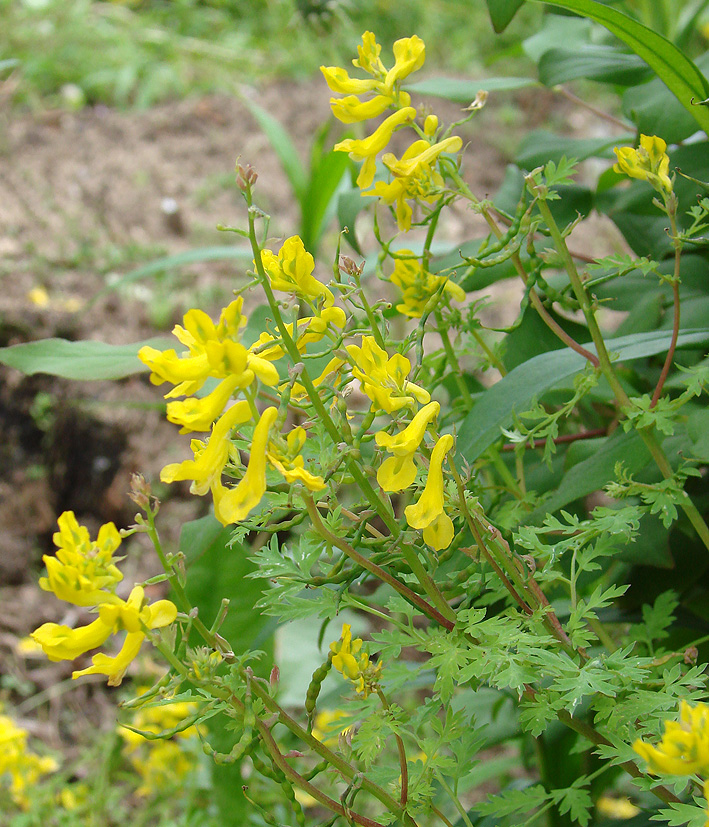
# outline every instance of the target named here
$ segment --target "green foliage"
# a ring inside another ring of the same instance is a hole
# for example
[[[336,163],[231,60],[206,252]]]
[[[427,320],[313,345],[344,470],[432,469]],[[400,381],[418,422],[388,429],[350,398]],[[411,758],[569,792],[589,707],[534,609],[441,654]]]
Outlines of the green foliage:
[[[485,823],[601,824],[595,805],[606,790],[632,795],[637,804],[670,824],[697,823],[705,802],[691,798],[691,778],[709,776],[706,729],[684,721],[683,734],[697,740],[697,765],[674,777],[660,760],[632,749],[638,738],[653,744],[667,721],[676,721],[681,703],[705,703],[707,696],[707,454],[705,398],[709,259],[705,245],[707,140],[702,134],[679,148],[649,134],[617,153],[618,166],[580,187],[571,151],[610,164],[610,141],[542,135],[525,141],[498,197],[479,200],[461,175],[456,138],[442,148],[430,120],[417,123],[405,162],[389,155],[376,170],[370,144],[347,138],[372,198],[340,191],[350,160],[328,149],[327,129],[317,138],[309,171],[274,114],[251,105],[288,175],[301,215],[301,240],[276,252],[267,247],[268,218],[257,205],[252,170],[239,166],[237,181],[246,202],[248,228],[231,228],[249,240],[255,270],[247,275],[266,297],[240,336],[241,303],[230,304],[217,325],[195,312],[185,317],[185,356],[142,354],[158,379],[164,370],[184,400],[168,408],[172,421],[204,434],[190,445],[194,458],[168,467],[163,477],[192,481],[195,493],[212,495],[216,515],[185,526],[181,540],[186,560],[163,555],[152,531],[154,508],[148,496],[149,532],[181,609],[177,623],[156,642],[172,669],[165,681],[201,701],[220,819],[245,824],[240,791],[246,776],[262,822],[304,824],[309,805],[351,824],[472,824],[468,810]],[[687,39],[686,27],[660,32],[612,7],[589,0],[549,0],[589,19],[551,14],[546,29],[523,42],[544,83],[590,81],[611,84],[615,111],[628,137],[653,122],[668,124],[672,142],[707,126],[709,110],[688,100],[708,97],[702,70],[667,35]],[[285,708],[277,671],[265,676],[273,654],[267,639],[275,626],[297,621],[318,646],[302,709]],[[349,222],[370,208],[374,238],[355,239],[369,266],[340,256],[334,240],[334,279],[317,281],[306,248],[315,254],[339,195],[338,217]],[[462,285],[471,291],[513,277],[521,280],[517,321],[493,327],[476,300],[461,311]],[[573,233],[593,207],[611,217],[628,248],[595,258],[574,253]],[[458,243],[438,242],[439,220],[456,201],[483,217],[485,229]],[[396,109],[404,132],[413,116],[371,51],[374,104]],[[342,608],[363,630],[358,638],[345,621],[339,641],[324,640],[324,631]],[[397,70],[405,80],[422,44],[412,40],[398,45]],[[489,1],[495,27],[504,28],[524,3]],[[471,807],[467,797],[474,785],[494,781],[496,792]],[[600,309],[628,313],[619,333]],[[446,81],[437,89],[456,100],[466,88]],[[670,91],[659,94],[641,60]],[[632,53],[599,31],[596,22],[618,37]],[[417,210],[401,218],[407,198]],[[317,719],[331,715],[327,734]],[[359,62],[368,67],[365,39]]]

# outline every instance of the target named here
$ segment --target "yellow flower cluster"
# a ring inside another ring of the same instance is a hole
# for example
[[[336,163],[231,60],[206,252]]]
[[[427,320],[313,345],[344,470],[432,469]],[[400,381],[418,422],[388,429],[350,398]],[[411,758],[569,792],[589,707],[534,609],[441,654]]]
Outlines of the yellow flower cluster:
[[[336,118],[347,124],[378,117],[391,108],[395,110],[365,139],[346,139],[336,144],[335,150],[347,152],[353,160],[363,162],[356,183],[363,191],[372,185],[376,170],[376,158],[388,145],[395,131],[407,125],[413,125],[419,135],[398,160],[393,153],[385,153],[381,158],[391,177],[390,184],[379,180],[372,189],[361,195],[378,197],[394,207],[399,229],[404,232],[410,230],[413,210],[409,202],[430,203],[440,195],[445,181],[436,167],[441,153],[457,153],[462,147],[461,137],[449,136],[437,142],[438,122],[436,116],[427,116],[422,128],[415,125],[416,111],[410,104],[410,95],[399,89],[400,82],[423,65],[425,58],[425,45],[417,35],[397,40],[393,46],[395,64],[390,70],[385,67],[380,57],[381,47],[371,32],[366,32],[358,49],[359,56],[352,64],[370,75],[370,79],[351,78],[345,69],[338,67],[320,67],[331,91],[346,96],[342,98],[331,98],[331,108]],[[367,101],[357,96],[371,95]]]
[[[122,576],[113,562],[113,553],[122,541],[113,522],[102,526],[95,542],[91,542],[87,528],[79,525],[73,512],[62,513],[58,520],[59,530],[53,538],[58,550],[56,557],[44,556],[48,574],[40,580],[40,586],[60,599],[81,607],[91,607],[98,615],[97,619],[86,626],[75,628],[54,623],[45,623],[31,634],[51,661],[71,660],[103,644],[113,635],[125,630],[126,636],[119,654],[112,657],[102,653],[93,655],[91,667],[73,672],[72,678],[90,674],[105,674],[111,686],[119,686],[127,669],[137,655],[148,631],[167,626],[176,620],[177,609],[170,600],[161,600],[149,605],[141,586],[135,586],[126,601],[116,595],[115,588]]]
[[[354,361],[353,374],[359,381],[361,390],[372,400],[372,410],[380,410],[392,415],[414,410],[418,404],[424,405],[413,416],[409,424],[397,434],[391,435],[382,429],[374,435],[377,445],[392,455],[383,462],[377,471],[377,480],[381,488],[388,492],[402,491],[414,483],[417,472],[415,457],[429,427],[440,411],[439,403],[431,401],[428,391],[406,379],[411,369],[410,361],[400,353],[390,357],[376,342],[373,336],[362,336],[362,346],[349,345],[345,348]],[[454,531],[452,519],[444,512],[443,463],[454,442],[453,436],[445,435],[437,439],[432,451],[427,480],[418,502],[405,508],[405,517],[410,527],[423,530],[423,540],[435,550],[447,548],[453,539]]]
[[[183,730],[175,731],[183,721],[193,715],[198,707],[195,703],[184,701],[163,701],[161,705],[142,708],[135,715],[131,723],[134,729],[157,734],[174,731],[170,738],[148,740],[137,732],[120,726],[118,732],[124,742],[123,753],[141,779],[141,784],[136,793],[141,796],[150,796],[174,787],[192,771],[195,765],[195,756],[186,749],[186,742],[197,737],[198,733],[194,725]],[[140,687],[137,692],[144,693],[148,687]]]
[[[57,769],[57,763],[53,758],[40,756],[30,750],[27,744],[28,731],[20,727],[8,716],[0,714],[0,781],[9,780],[9,791],[14,804],[25,810],[29,804],[28,791],[31,791],[41,776]]]
[[[326,487],[323,478],[307,470],[301,452],[307,435],[301,426],[284,437],[280,433],[278,410],[270,406],[260,413],[254,403],[258,382],[271,388],[281,381],[275,363],[286,353],[280,338],[265,331],[248,349],[240,341],[240,331],[247,321],[242,312],[243,299],[239,298],[224,308],[217,325],[201,310],[191,309],[184,315],[184,326],[177,325],[172,332],[186,349],[180,356],[173,349],[162,351],[146,346],[137,355],[151,370],[151,381],[158,386],[166,381],[175,386],[165,397],[187,396],[185,400],[168,402],[168,419],[182,427],[182,432],[210,432],[206,439],[192,439],[193,458],[166,466],[161,473],[162,481],[190,480],[193,494],[212,493],[216,517],[225,525],[242,521],[259,504],[266,490],[266,472],[269,467],[279,472],[287,482],[298,482],[314,492]],[[346,319],[343,309],[335,306],[332,292],[313,276],[314,262],[298,236],[286,240],[277,254],[264,249],[261,259],[272,289],[290,294],[311,306],[313,314],[286,326],[299,351],[304,353],[308,344],[316,342],[344,327]],[[241,426],[252,427],[250,457],[247,469],[241,467],[239,455],[231,439],[232,433]],[[209,380],[218,382],[212,391],[200,398],[196,395]],[[222,483],[223,474],[237,477],[239,481],[233,488]]]
[[[618,159],[613,168],[616,172],[638,179],[648,181],[658,192],[666,194],[673,191],[673,183],[669,176],[669,157],[666,152],[667,145],[664,140],[656,136],[640,135],[640,145],[637,149],[632,147],[615,147],[614,151]]]
[[[374,664],[370,662],[368,653],[361,651],[364,642],[360,638],[352,639],[351,628],[349,624],[343,624],[341,638],[331,643],[332,663],[335,669],[352,682],[357,692],[366,698],[376,689],[381,677],[382,668],[380,663]]]
[[[656,774],[701,776],[704,780],[704,796],[709,799],[709,705],[700,703],[693,707],[683,701],[680,706],[680,721],[665,720],[665,731],[660,743],[654,746],[639,739],[633,744],[633,749],[647,762],[649,771]]]
[[[411,250],[401,249],[397,254],[394,269],[389,279],[402,291],[402,302],[396,305],[396,309],[404,315],[414,318],[421,318],[430,300],[435,296],[442,293],[459,302],[465,301],[466,292],[458,285],[443,276],[436,276],[427,271]]]

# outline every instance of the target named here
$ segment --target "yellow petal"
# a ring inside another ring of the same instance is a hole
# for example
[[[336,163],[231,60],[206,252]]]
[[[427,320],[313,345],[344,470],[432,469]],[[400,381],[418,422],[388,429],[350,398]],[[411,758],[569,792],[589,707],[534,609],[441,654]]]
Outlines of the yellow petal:
[[[409,506],[404,510],[408,525],[416,529],[424,529],[443,513],[443,483],[442,464],[446,455],[451,449],[454,443],[452,435],[445,435],[440,437],[432,453],[426,485],[417,503]]]

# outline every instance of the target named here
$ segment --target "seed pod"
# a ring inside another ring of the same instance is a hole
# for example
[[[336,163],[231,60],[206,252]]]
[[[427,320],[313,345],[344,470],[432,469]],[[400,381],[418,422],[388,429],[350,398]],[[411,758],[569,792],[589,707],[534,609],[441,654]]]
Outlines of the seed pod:
[[[305,708],[308,717],[312,720],[316,705],[323,681],[329,672],[332,666],[332,655],[330,653],[326,662],[316,669],[313,674],[306,693]]]

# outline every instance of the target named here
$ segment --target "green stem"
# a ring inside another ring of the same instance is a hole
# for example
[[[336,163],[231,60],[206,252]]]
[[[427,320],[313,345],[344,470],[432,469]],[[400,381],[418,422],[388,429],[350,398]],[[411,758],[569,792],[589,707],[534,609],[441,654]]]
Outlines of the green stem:
[[[466,811],[457,796],[453,791],[439,772],[434,773],[438,781],[443,789],[449,797],[458,812],[466,827],[474,827]]]
[[[465,402],[467,412],[473,407],[473,400],[466,383],[458,360],[449,338],[447,329],[445,328],[441,312],[437,309],[435,313],[437,324],[437,330],[441,338],[445,352],[457,386]]]
[[[255,220],[250,189],[246,189],[245,196],[248,204],[249,236],[257,272],[281,336],[284,347],[294,364],[301,363],[301,355],[283,320],[261,260],[261,253],[255,233]],[[376,493],[357,461],[352,455],[348,453],[346,462],[351,475],[368,501],[375,509],[395,538],[399,537],[401,529],[393,513],[389,499]],[[438,610],[445,617],[454,620],[455,616],[432,579],[419,560],[415,550],[402,543],[401,550],[407,563],[422,587]],[[334,444],[338,446],[342,441],[341,435],[329,414],[312,381],[304,366],[300,376],[300,381],[305,388],[309,399]]]
[[[529,295],[530,301],[541,319],[555,334],[560,340],[573,350],[583,356],[597,368],[598,360],[595,355],[574,340],[553,318],[546,309],[537,293],[531,288]],[[471,202],[477,206],[493,234],[499,239],[502,237],[503,233],[491,213],[474,195],[456,171],[449,171],[450,175],[457,183],[461,191]],[[527,273],[518,253],[514,253],[511,257],[514,267],[525,285],[528,279]]]
[[[405,810],[408,800],[408,768],[404,744],[403,741],[398,733],[394,733],[397,745],[400,766],[401,782],[400,805]],[[378,686],[377,693],[383,707],[386,711],[390,711],[390,706],[383,691]]]
[[[497,369],[500,375],[504,377],[507,373],[507,370],[504,364],[501,360],[487,344],[481,334],[475,328],[471,328],[469,332],[486,355],[490,364]]]
[[[562,260],[574,292],[583,312],[596,349],[600,370],[608,382],[621,408],[631,408],[632,404],[616,374],[595,316],[595,313],[564,239],[546,202],[540,199],[537,203],[541,214],[544,219],[556,248]],[[638,429],[639,434],[666,480],[674,476],[668,459],[650,428]],[[696,507],[685,492],[685,499],[680,505],[708,550],[709,548],[709,527]]]
[[[450,631],[454,628],[455,615],[447,604],[448,614],[452,614],[452,620],[443,615],[414,592],[398,580],[386,570],[377,565],[357,551],[342,538],[338,537],[329,530],[322,521],[313,499],[305,494],[303,498],[307,510],[314,527],[323,538],[342,551],[355,562],[381,580],[391,586],[409,602]]]
[[[650,409],[656,405],[661,395],[667,377],[671,368],[673,360],[680,327],[680,296],[679,292],[682,243],[678,235],[676,220],[676,199],[672,194],[665,199],[666,209],[671,225],[670,230],[674,248],[674,269],[672,285],[673,299],[673,326],[671,342],[662,370],[650,403]]]

